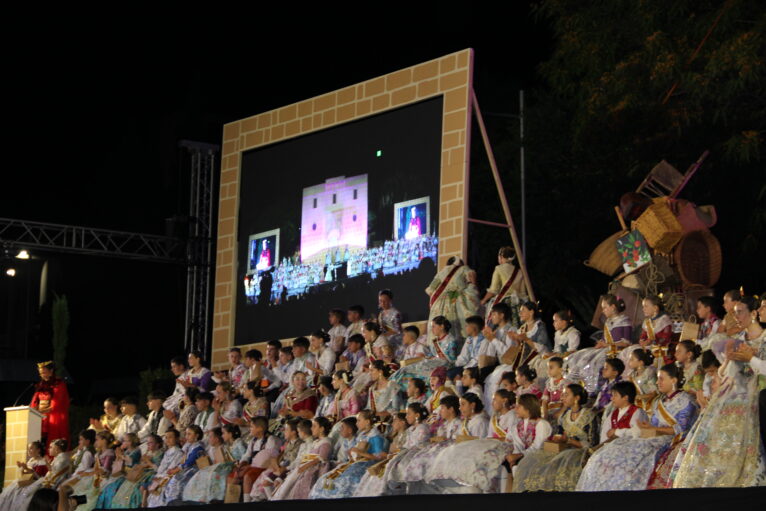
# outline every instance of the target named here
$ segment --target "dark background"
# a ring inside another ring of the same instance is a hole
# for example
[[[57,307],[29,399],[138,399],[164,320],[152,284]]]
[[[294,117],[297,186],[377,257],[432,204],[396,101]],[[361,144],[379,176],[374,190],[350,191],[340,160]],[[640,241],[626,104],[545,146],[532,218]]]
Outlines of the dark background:
[[[367,174],[368,248],[380,246],[384,240],[393,240],[393,204],[430,195],[431,223],[438,226],[441,147],[442,96],[389,112],[248,152],[243,154],[240,186],[239,239],[235,337],[236,344],[244,344],[278,338],[298,337],[328,326],[329,309],[361,304],[369,316],[377,312],[377,291],[387,288],[393,290],[396,306],[415,321],[428,316],[427,295],[416,292],[426,288],[434,274],[435,265],[424,260],[424,266],[412,272],[371,279],[369,274],[318,286],[302,298],[293,297],[278,305],[266,303],[246,304],[242,282],[247,268],[247,242],[249,235],[280,227],[280,258],[291,257],[300,247],[300,236],[303,189],[321,183],[331,177]]]
[[[713,230],[723,246],[724,271],[715,292],[743,285],[747,293],[766,290],[766,200],[763,158],[766,115],[762,2],[749,0],[734,3],[691,64],[686,64],[718,14],[722,3],[710,0],[648,1],[581,2],[512,2],[501,10],[467,4],[452,12],[408,5],[406,15],[394,8],[367,15],[323,12],[295,21],[294,12],[140,11],[126,7],[111,16],[72,7],[7,13],[3,35],[3,155],[0,188],[0,216],[163,234],[167,217],[187,211],[188,170],[176,145],[181,138],[219,144],[224,124],[469,47],[475,48],[475,86],[516,223],[520,224],[518,90],[526,90],[527,256],[535,289],[548,315],[555,307],[574,306],[581,328],[609,278],[581,265],[596,245],[619,228],[611,209],[622,193],[636,188],[653,164],[664,158],[682,171],[707,148],[712,154],[682,196],[700,204],[717,204],[720,222]],[[135,390],[138,371],[166,365],[169,357],[182,351],[184,278],[182,267],[32,252],[57,266],[51,289],[69,299],[71,320],[67,367],[75,382],[69,389],[78,403],[104,393],[126,394]],[[16,305],[0,313],[0,334],[23,341],[0,357],[51,358],[50,309],[31,307],[32,299],[0,274],[0,293]],[[471,165],[470,216],[486,220],[504,221],[478,133],[474,129]],[[478,269],[480,283],[488,284],[497,248],[511,241],[505,230],[472,224],[469,263]],[[19,394],[3,383],[4,405]],[[680,85],[668,104],[661,101],[676,81]],[[27,309],[34,323],[25,322]]]

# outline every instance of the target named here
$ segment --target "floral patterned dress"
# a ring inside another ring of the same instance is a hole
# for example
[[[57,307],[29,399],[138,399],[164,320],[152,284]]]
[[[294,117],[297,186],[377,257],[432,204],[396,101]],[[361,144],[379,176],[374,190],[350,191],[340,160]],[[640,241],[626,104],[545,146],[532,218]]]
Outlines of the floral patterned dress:
[[[599,348],[592,347],[579,350],[566,357],[565,364],[567,378],[574,382],[580,383],[589,393],[595,392],[601,376],[601,371],[609,351],[609,347]],[[630,318],[624,313],[606,319],[604,332],[608,331],[612,339],[616,343],[623,339],[631,342],[633,329]],[[636,344],[622,350],[618,356],[626,365],[633,350],[642,346]],[[605,332],[600,338],[604,339],[608,337]]]
[[[444,366],[448,368],[453,367],[460,351],[460,346],[458,341],[455,336],[450,333],[439,339],[435,338],[430,339],[427,344],[428,352],[427,358],[407,366],[401,368],[391,375],[390,381],[397,383],[402,390],[405,391],[410,378],[418,378],[427,382],[434,369]]]
[[[220,453],[211,452],[213,464],[198,470],[184,487],[182,494],[182,500],[189,502],[196,502],[207,503],[217,500],[224,501],[226,488],[226,481],[229,474],[235,467],[237,462],[246,452],[248,445],[240,438],[234,441],[231,446],[225,445],[220,447]],[[215,464],[216,458],[222,460]]]
[[[452,324],[455,332],[459,333],[462,338],[466,337],[465,326],[465,320],[469,317],[477,314],[480,304],[479,292],[476,286],[469,282],[468,278],[471,268],[459,261],[451,265],[447,266],[438,272],[427,288],[427,292],[431,296],[429,316],[429,325],[436,316],[445,316]]]
[[[693,399],[687,392],[676,391],[672,394],[654,401],[653,414],[650,421],[651,425],[657,427],[672,427],[676,435],[665,435],[647,438],[633,438],[623,437],[615,439],[595,452],[586,465],[577,484],[577,491],[610,491],[643,490],[647,488],[650,478],[663,457],[672,449],[673,445],[689,431],[697,415],[697,408]]]
[[[331,440],[326,437],[314,441],[298,461],[296,468],[290,472],[282,484],[274,494],[270,500],[286,500],[307,499],[318,478],[327,472],[329,465],[329,461],[333,448]],[[301,467],[308,467],[301,472]]]
[[[669,479],[674,488],[708,487],[734,487],[753,486],[758,484],[758,474],[764,473],[764,452],[759,438],[758,401],[759,392],[758,379],[747,362],[724,361],[719,370],[721,383],[682,446],[674,464],[673,471]],[[759,358],[766,358],[766,329],[758,338],[748,341],[741,337],[735,340],[730,339],[724,334],[718,334],[711,339],[711,349],[723,361],[727,344],[735,348],[737,344],[746,343],[755,348]]]
[[[315,499],[348,498],[352,496],[357,486],[368,468],[380,460],[357,460],[353,459],[320,476],[312,488],[307,498]],[[357,434],[357,445],[365,443],[367,453],[377,455],[386,452],[388,442],[374,426],[368,431]]]
[[[444,441],[436,443],[425,443],[410,448],[396,456],[395,463],[389,463],[385,477],[387,482],[387,486],[400,488],[406,486],[408,494],[423,493],[429,490],[422,485],[428,485],[424,481],[431,467],[435,462],[438,455],[442,450],[454,443],[454,439],[459,435],[462,427],[462,421],[459,417],[442,423],[436,432],[436,436],[444,438]]]
[[[541,450],[526,454],[519,463],[515,474],[513,492],[534,491],[574,491],[576,487],[586,460],[588,459],[590,447],[598,443],[597,415],[591,408],[582,408],[574,418],[571,409],[567,410],[559,421],[558,434],[564,433],[569,438],[577,440],[582,444],[582,448],[570,448],[558,453],[551,453]]]

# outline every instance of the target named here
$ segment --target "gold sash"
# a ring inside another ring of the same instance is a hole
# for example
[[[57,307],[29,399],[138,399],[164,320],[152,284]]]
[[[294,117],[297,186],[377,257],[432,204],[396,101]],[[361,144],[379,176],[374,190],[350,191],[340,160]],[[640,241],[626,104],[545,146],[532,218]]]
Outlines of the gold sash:
[[[655,333],[653,325],[651,318],[647,318],[645,321],[645,325],[647,333],[648,339],[653,343],[656,339]]]
[[[677,424],[677,422],[672,415],[668,412],[664,406],[662,399],[661,398],[658,402],[657,410],[662,417],[665,421],[671,427],[675,427]],[[680,432],[673,437],[672,445],[676,445],[681,438]]]
[[[470,433],[468,429],[468,423],[469,419],[463,419],[462,424],[461,430],[461,434],[465,435],[466,436],[470,436]]]
[[[493,429],[495,434],[501,439],[505,439],[506,433],[499,424],[497,414],[493,415],[491,421],[491,425]]]
[[[618,351],[616,346],[608,324],[605,324],[604,331],[604,339],[607,343],[609,348],[608,347],[607,357],[613,357],[617,355]]]

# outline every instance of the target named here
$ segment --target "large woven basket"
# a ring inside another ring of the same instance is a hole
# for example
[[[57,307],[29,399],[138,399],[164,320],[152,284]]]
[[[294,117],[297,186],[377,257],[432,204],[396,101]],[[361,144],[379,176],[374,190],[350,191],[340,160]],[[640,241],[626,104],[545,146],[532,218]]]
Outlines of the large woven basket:
[[[650,247],[662,254],[668,254],[679,241],[683,235],[682,227],[663,197],[659,199],[655,199],[655,203],[648,207],[635,222],[635,226],[645,238]]]
[[[626,231],[619,231],[599,244],[594,250],[590,256],[584,263],[588,267],[595,269],[609,276],[613,276],[622,266],[622,262],[616,247],[616,240],[628,232]]]
[[[685,286],[701,286],[705,288],[713,287],[720,278],[722,263],[722,259],[720,243],[714,235],[707,230],[688,232],[677,245],[674,252],[674,257],[678,272]]]

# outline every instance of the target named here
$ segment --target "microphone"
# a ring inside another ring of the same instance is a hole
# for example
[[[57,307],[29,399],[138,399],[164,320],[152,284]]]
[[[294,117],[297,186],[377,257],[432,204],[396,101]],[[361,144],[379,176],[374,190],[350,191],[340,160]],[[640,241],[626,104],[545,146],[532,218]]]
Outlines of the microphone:
[[[36,381],[28,385],[19,395],[16,399],[13,405],[13,407],[17,406],[20,400],[27,391],[35,385],[36,385]]]

